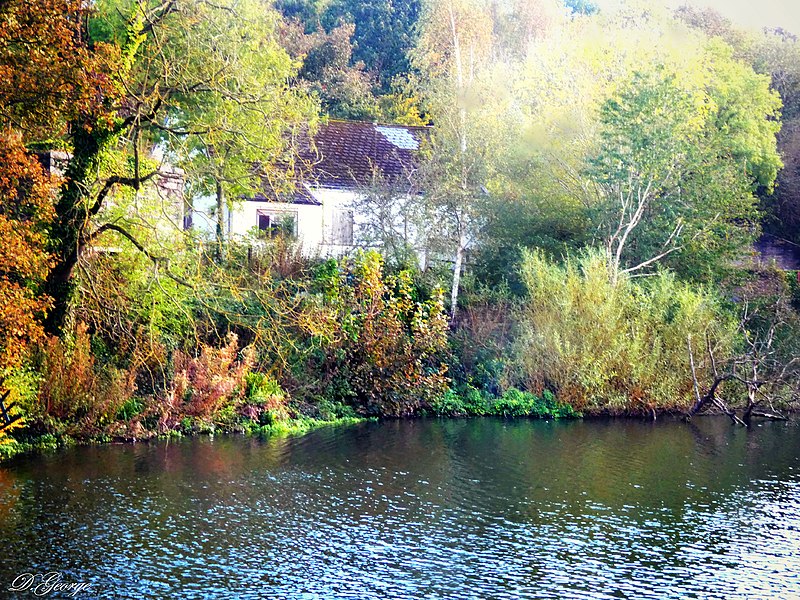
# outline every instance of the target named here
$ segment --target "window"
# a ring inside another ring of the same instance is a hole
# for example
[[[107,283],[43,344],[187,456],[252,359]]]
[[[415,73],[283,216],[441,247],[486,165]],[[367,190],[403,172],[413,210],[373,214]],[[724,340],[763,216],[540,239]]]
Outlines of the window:
[[[297,232],[297,212],[288,210],[275,210],[259,209],[257,212],[257,226],[259,231],[270,237],[281,234],[289,236],[294,236]]]

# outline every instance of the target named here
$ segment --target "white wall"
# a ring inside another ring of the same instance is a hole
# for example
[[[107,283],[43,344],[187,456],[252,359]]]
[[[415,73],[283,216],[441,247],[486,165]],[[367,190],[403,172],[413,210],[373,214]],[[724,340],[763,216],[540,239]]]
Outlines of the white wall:
[[[355,202],[358,198],[358,192],[351,190],[312,187],[307,185],[308,192],[322,205],[311,205],[277,202],[245,200],[237,204],[231,213],[226,215],[226,226],[228,235],[243,237],[253,232],[258,225],[258,210],[292,212],[296,213],[297,235],[304,255],[308,257],[338,257],[352,252],[356,246],[352,243],[342,243],[342,229],[335,230],[334,224],[341,224],[341,215],[353,210]],[[350,230],[355,234],[359,226],[365,223],[364,216],[352,211],[353,225]],[[204,227],[202,215],[198,215],[195,221],[195,225],[213,232],[213,219],[209,219]],[[341,213],[339,219],[335,216],[337,212]]]
[[[315,256],[322,242],[323,214],[323,207],[315,205],[296,204],[281,202],[257,201],[247,200],[238,203],[227,217],[226,222],[229,235],[233,237],[244,237],[254,232],[258,226],[258,214],[259,210],[271,212],[277,211],[295,216],[296,222],[296,233],[304,255],[309,256]]]
[[[325,257],[338,257],[346,254],[354,249],[353,243],[343,244],[337,237],[337,233],[334,229],[335,212],[352,210],[353,205],[358,196],[356,192],[349,190],[322,188],[308,188],[312,195],[322,203],[323,217],[322,237],[318,255]]]

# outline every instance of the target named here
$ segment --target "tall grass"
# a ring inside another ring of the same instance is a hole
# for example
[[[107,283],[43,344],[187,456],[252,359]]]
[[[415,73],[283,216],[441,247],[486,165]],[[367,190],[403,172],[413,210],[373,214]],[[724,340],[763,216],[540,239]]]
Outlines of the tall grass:
[[[651,277],[635,279],[624,277],[612,284],[605,256],[601,252],[589,251],[560,265],[551,263],[540,252],[526,252],[521,265],[521,274],[529,293],[520,315],[521,333],[515,352],[516,367],[524,385],[534,391],[549,388],[555,390],[559,399],[584,412],[631,413],[683,409],[693,401],[693,386],[687,345],[690,338],[695,347],[697,376],[704,380],[710,368],[704,358],[706,344],[710,342],[720,358],[730,353],[735,338],[736,324],[713,293],[677,281],[672,274],[661,272]]]

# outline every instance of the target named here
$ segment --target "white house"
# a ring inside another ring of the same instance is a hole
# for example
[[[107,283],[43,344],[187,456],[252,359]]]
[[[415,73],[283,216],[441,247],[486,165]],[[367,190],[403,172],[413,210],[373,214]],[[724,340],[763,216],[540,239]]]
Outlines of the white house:
[[[288,197],[264,193],[238,203],[226,216],[227,234],[234,237],[247,235],[257,230],[269,231],[287,227],[291,229],[306,256],[337,256],[347,253],[355,247],[354,228],[360,217],[355,211],[356,202],[378,175],[383,182],[390,184],[406,179],[415,166],[420,143],[428,134],[427,127],[419,127],[332,120],[321,126],[314,138],[299,152],[300,174],[296,181],[296,190]]]

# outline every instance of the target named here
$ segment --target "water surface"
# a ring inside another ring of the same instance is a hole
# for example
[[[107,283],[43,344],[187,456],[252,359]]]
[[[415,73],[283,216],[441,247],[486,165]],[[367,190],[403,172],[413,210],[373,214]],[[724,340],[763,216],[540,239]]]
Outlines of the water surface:
[[[483,419],[388,422],[317,431],[303,437],[261,440],[238,437],[201,438],[168,443],[78,448],[46,456],[20,458],[0,470],[0,597],[19,573],[60,572],[64,582],[86,582],[90,589],[77,597],[180,598],[800,598],[800,430],[796,424],[768,423],[749,431],[733,428],[727,421],[708,418],[691,423],[620,421],[550,422]]]

